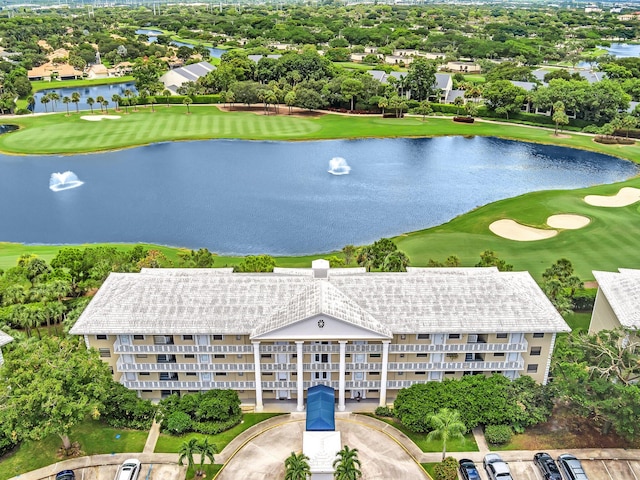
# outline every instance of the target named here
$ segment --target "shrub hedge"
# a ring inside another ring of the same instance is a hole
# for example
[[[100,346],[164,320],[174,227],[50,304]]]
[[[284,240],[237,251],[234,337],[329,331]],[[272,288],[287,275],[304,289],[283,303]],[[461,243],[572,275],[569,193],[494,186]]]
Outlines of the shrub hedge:
[[[573,309],[577,311],[592,311],[593,309],[597,292],[597,289],[585,289],[577,290],[572,297]]]
[[[502,445],[510,442],[513,433],[512,428],[508,425],[489,425],[485,427],[484,434],[485,438],[489,444],[496,445]]]
[[[134,391],[128,389],[121,384],[116,382],[112,382],[109,387],[104,406],[104,411],[100,413],[106,423],[116,428],[126,428],[142,430],[149,430],[157,412],[157,407],[148,400],[140,399]]]

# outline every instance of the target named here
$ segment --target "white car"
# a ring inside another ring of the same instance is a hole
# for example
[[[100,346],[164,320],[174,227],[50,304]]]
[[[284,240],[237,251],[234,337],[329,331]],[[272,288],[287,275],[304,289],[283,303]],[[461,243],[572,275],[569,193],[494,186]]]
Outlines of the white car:
[[[139,460],[135,459],[128,459],[120,466],[117,472],[114,480],[137,480],[141,469],[141,464]]]
[[[502,459],[498,454],[486,454],[483,461],[485,470],[489,476],[490,480],[513,480],[510,470],[507,464]]]

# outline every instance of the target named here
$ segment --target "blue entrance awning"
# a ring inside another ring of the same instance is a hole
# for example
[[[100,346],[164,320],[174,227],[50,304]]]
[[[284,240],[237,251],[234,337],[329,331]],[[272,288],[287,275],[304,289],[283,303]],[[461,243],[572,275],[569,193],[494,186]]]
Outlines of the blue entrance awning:
[[[335,431],[335,392],[333,388],[323,385],[318,385],[308,389],[307,402],[306,431]]]

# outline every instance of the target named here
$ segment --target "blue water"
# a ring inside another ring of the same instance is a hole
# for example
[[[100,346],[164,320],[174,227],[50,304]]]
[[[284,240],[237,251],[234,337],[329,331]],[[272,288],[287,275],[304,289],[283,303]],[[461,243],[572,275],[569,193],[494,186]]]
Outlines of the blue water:
[[[208,49],[211,55],[211,57],[220,58],[227,50],[216,48],[210,48],[212,47],[208,48]],[[176,41],[172,41],[171,44],[179,47],[182,46],[186,46],[193,49],[194,45],[193,44],[182,42]]]
[[[636,57],[640,56],[640,44],[612,43],[610,47],[599,46],[598,48],[604,49],[610,54],[616,57],[621,58]],[[580,68],[590,68],[593,66],[586,62],[578,62],[577,67]]]
[[[429,139],[384,139],[299,142],[256,142],[229,140],[164,143],[107,153],[67,156],[0,156],[0,204],[10,207],[0,209],[0,241],[48,244],[75,244],[95,242],[147,242],[193,248],[205,247],[220,253],[247,254],[302,254],[324,252],[441,224],[465,212],[494,201],[532,191],[547,189],[569,189],[624,180],[640,172],[631,162],[589,152],[489,138],[446,137]],[[54,193],[48,188],[51,173],[73,171],[84,184],[77,188]],[[328,173],[330,159],[343,156],[352,170],[348,175],[335,176]]]
[[[139,29],[134,32],[138,35],[147,35],[148,41],[152,43],[157,41],[157,36],[163,34],[163,32],[157,30],[149,29]],[[226,50],[217,48],[208,48],[209,51],[212,57],[219,58],[226,52]],[[172,41],[171,44],[178,47],[182,46],[186,46],[190,48],[194,48],[193,44],[182,42],[176,41]]]
[[[55,112],[66,112],[66,106],[62,102],[62,98],[65,96],[71,97],[74,92],[80,93],[81,99],[78,105],[78,110],[90,110],[90,106],[86,103],[86,99],[91,97],[95,100],[98,96],[102,96],[109,102],[108,109],[111,110],[116,106],[112,99],[112,95],[117,94],[124,98],[124,92],[127,88],[136,94],[135,84],[132,81],[112,84],[81,87],[59,88],[54,88],[40,91],[34,94],[36,102],[34,112],[45,112],[45,107],[40,101],[43,96],[53,91],[57,92],[60,97],[55,106]],[[76,103],[69,103],[69,112],[76,111]],[[53,102],[49,102],[46,108],[47,112],[51,112],[53,107]],[[99,111],[100,107],[96,102],[93,106],[94,111]]]

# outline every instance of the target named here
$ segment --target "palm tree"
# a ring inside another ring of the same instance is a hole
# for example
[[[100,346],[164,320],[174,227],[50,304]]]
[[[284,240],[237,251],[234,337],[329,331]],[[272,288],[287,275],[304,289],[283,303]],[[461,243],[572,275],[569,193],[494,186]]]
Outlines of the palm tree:
[[[381,97],[379,100],[378,105],[379,109],[380,107],[382,111],[382,115],[384,118],[385,107],[386,109],[389,105],[389,100],[385,97]]]
[[[91,112],[93,115],[93,106],[95,102],[95,99],[92,97],[88,97],[86,101],[89,106],[90,106]]]
[[[187,109],[187,114],[190,114],[190,104],[194,101],[189,97],[185,97],[183,101],[183,104],[186,105]]]
[[[128,107],[130,104],[130,102],[128,98],[122,98],[120,101],[120,105],[124,107],[125,111],[125,114],[128,114]]]
[[[56,92],[50,92],[49,95],[50,100],[51,98],[52,104],[52,110],[55,111],[55,107],[57,103],[57,102],[60,98],[59,94]]]
[[[442,439],[443,447],[442,459],[444,460],[446,456],[446,444],[449,439],[460,439],[464,438],[464,434],[467,430],[466,425],[461,421],[459,411],[446,408],[442,408],[437,413],[429,414],[426,419],[427,424],[428,422],[434,428],[427,436],[428,441],[435,439]]]
[[[309,457],[308,457],[302,453],[298,454],[291,452],[291,454],[285,461],[285,475],[284,480],[307,480],[311,474],[309,462]]]
[[[169,108],[169,97],[171,96],[171,92],[167,89],[164,89],[162,93],[162,94],[165,98],[167,108],[168,106]]]
[[[112,97],[112,101],[115,105],[116,110],[119,110],[122,99],[119,94],[114,94]]]
[[[334,473],[334,478],[337,480],[356,480],[362,477],[362,473],[360,470],[361,464],[358,458],[358,449],[350,449],[346,444],[337,454],[337,458],[333,461]]]
[[[194,454],[200,453],[199,452],[198,440],[196,438],[192,438],[188,441],[183,442],[178,453],[179,453],[178,465],[183,466],[183,460],[187,458],[188,468],[192,468],[194,465]]]
[[[140,97],[138,97],[132,96],[129,100],[132,106],[133,106],[134,112],[138,112],[137,107]]]
[[[98,96],[96,97],[96,101],[100,106],[100,110],[102,113],[103,109],[103,104],[104,100],[105,100],[103,96]]]
[[[108,104],[110,103],[106,99],[102,101],[102,105],[104,108],[105,115],[106,114],[108,114]]]
[[[46,94],[41,97],[40,102],[44,105],[45,109],[45,113],[47,113],[47,104],[51,101],[49,96],[50,95]]]
[[[213,465],[214,461],[214,455],[218,452],[217,448],[215,444],[209,443],[208,438],[206,438],[198,444],[198,452],[200,455],[200,464],[198,469],[196,472],[196,476],[202,476],[205,474],[204,467],[204,461],[208,458]]]
[[[80,93],[78,92],[73,92],[71,96],[71,101],[76,104],[76,108],[77,114],[79,111],[79,104],[81,97]]]
[[[129,101],[130,106],[132,104],[131,101],[133,96],[133,92],[129,89],[125,89],[125,90],[123,93],[125,97],[129,100]]]
[[[27,98],[27,102],[28,108],[31,112],[33,114],[35,109],[35,105],[36,101],[34,96],[28,96]]]
[[[68,104],[72,101],[71,100],[68,96],[64,96],[62,99],[63,104],[65,104],[67,112],[67,116],[69,116],[69,108]]]

